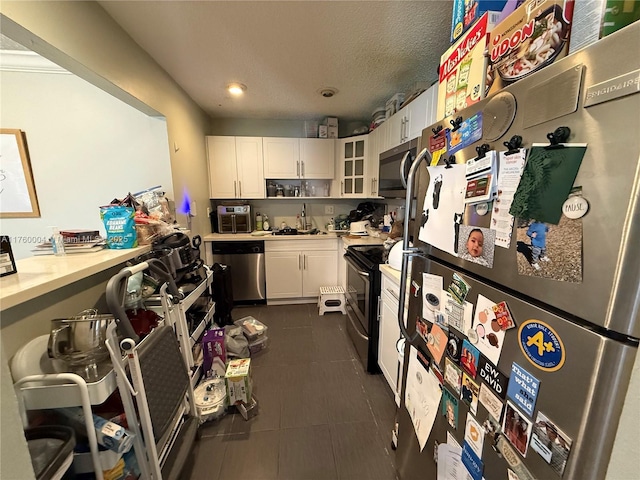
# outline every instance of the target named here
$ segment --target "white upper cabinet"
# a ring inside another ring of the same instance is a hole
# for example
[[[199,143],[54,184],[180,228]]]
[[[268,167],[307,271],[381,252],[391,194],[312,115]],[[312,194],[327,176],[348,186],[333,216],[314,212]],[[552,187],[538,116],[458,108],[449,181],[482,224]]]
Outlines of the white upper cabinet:
[[[295,138],[267,137],[263,137],[264,161],[264,172],[265,178],[284,179],[296,179],[300,177],[300,148],[299,139]]]
[[[300,178],[309,179],[333,179],[335,170],[334,169],[335,143],[334,139],[300,138]]]
[[[367,184],[367,143],[368,135],[362,135],[338,140],[338,144],[340,160],[340,192],[342,197],[361,198],[366,198],[368,193],[369,186]]]
[[[425,91],[381,125],[385,125],[388,132],[388,141],[383,151],[391,149],[401,144],[421,136],[423,129],[435,122],[435,111],[437,99],[437,84]]]
[[[254,198],[256,199],[265,198],[265,189],[263,159],[263,146],[261,137],[236,137],[236,154],[239,198]]]
[[[207,149],[210,198],[223,199],[257,199],[265,197],[264,186],[262,138],[258,137],[207,136]]]
[[[334,139],[263,137],[264,155],[264,166],[265,178],[274,179],[330,179],[334,178],[335,143]]]

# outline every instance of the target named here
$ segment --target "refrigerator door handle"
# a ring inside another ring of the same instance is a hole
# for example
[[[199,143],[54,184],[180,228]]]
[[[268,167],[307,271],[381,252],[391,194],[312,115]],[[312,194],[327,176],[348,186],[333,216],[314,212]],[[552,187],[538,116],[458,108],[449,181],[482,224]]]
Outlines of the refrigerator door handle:
[[[417,329],[413,336],[409,335],[404,322],[404,314],[406,303],[406,281],[408,270],[408,258],[411,256],[420,256],[424,257],[424,253],[418,249],[409,247],[409,221],[405,221],[403,231],[403,251],[401,273],[400,277],[399,306],[397,319],[401,334],[411,344],[416,345],[416,341],[419,336]],[[414,186],[416,173],[423,160],[427,159],[430,164],[432,157],[427,148],[424,148],[413,162],[410,168],[406,183],[405,212],[411,212],[411,205],[414,194]],[[409,156],[408,152],[405,159]]]

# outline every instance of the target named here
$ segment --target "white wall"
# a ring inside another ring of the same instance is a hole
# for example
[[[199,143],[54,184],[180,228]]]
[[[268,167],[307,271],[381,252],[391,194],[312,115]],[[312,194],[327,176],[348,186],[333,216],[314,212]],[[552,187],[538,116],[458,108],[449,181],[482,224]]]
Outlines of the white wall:
[[[129,192],[135,193],[160,184],[169,198],[174,199],[166,124],[165,119],[146,115],[74,75],[68,74],[13,72],[0,72],[0,101],[2,105],[1,128],[20,129],[26,133],[28,147],[41,216],[37,218],[2,219],[0,226],[3,235],[10,236],[16,260],[32,255],[30,250],[50,234],[52,225],[65,229],[89,228],[105,232],[99,213],[99,206],[109,204],[113,198],[123,198]]]

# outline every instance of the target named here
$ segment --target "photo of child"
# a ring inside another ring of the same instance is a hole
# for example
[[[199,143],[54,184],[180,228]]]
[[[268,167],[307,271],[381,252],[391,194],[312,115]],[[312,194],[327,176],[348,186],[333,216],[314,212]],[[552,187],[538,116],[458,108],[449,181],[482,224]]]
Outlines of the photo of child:
[[[582,219],[572,219],[562,216],[560,222],[556,225],[534,220],[517,219],[517,262],[518,274],[523,275],[541,277],[561,281],[578,283],[582,281],[582,248],[583,238]]]
[[[486,267],[492,268],[495,248],[495,239],[496,231],[484,228],[464,225],[460,227],[458,243],[458,253],[460,258]]]
[[[531,266],[537,270],[541,270],[540,261],[547,262],[551,261],[547,255],[546,242],[547,233],[549,230],[549,226],[542,222],[534,221],[529,226],[526,234],[531,239],[532,255],[532,261]]]

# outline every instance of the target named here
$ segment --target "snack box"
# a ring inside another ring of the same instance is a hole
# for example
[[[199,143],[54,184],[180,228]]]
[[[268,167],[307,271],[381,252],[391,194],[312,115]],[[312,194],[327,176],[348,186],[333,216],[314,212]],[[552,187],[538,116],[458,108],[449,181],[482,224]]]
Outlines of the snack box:
[[[252,382],[250,372],[250,358],[243,359],[234,359],[229,362],[225,376],[227,391],[227,395],[229,399],[229,404],[232,405],[240,402],[249,403],[252,395]]]
[[[567,55],[573,12],[573,0],[529,0],[524,3],[495,27],[491,30],[488,49],[487,96],[495,93],[508,85],[528,76]]]
[[[626,26],[640,19],[640,1],[626,0],[580,0],[575,3],[572,23],[573,24],[569,49],[569,55]]]
[[[488,11],[499,15],[507,2],[506,0],[454,0],[451,27],[451,43],[454,43],[463,33],[467,31],[476,20],[482,16],[482,14]]]
[[[226,372],[226,365],[225,331],[222,327],[206,331],[202,340],[203,362],[203,371],[206,378],[210,378],[216,376],[223,377]]]
[[[234,322],[235,325],[242,327],[244,335],[246,336],[249,342],[253,342],[260,337],[266,334],[268,327],[263,324],[252,316],[247,316]]]
[[[440,64],[437,111],[437,119],[440,120],[479,101],[485,97],[486,58],[484,54],[488,40],[488,33],[493,24],[489,22],[489,14],[485,12],[477,22],[451,47],[442,55]]]

